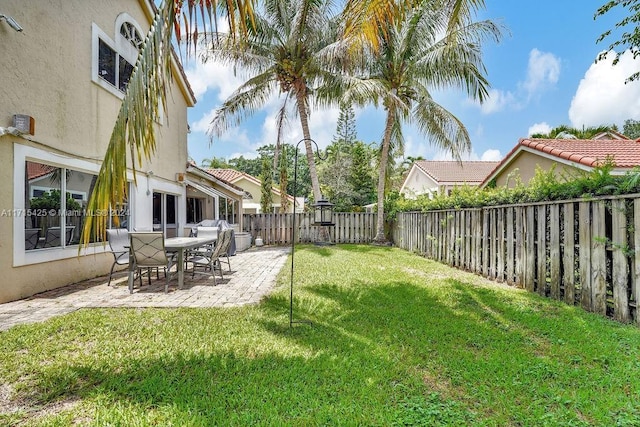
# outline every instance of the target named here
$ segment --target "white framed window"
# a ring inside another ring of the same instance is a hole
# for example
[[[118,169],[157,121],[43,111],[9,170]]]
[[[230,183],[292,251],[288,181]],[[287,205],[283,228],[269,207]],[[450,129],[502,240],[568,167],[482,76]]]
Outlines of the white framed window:
[[[100,165],[92,162],[53,153],[37,148],[14,144],[14,195],[12,215],[13,219],[13,266],[19,266],[77,257],[81,231],[87,215],[91,214],[86,209],[88,198],[93,188]],[[108,249],[100,241],[80,250],[81,255],[101,253]],[[128,205],[110,215],[119,215],[121,221],[129,222]]]
[[[120,98],[123,96],[132,73],[143,40],[142,36],[143,32],[139,24],[128,13],[121,13],[116,19],[112,38],[93,22],[92,27],[92,81]]]

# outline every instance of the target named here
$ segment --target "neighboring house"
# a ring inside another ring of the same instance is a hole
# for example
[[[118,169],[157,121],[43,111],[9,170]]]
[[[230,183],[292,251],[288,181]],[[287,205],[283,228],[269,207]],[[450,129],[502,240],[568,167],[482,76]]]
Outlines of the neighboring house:
[[[630,138],[623,134],[612,130],[602,132],[593,136],[591,139],[596,140],[629,140]]]
[[[247,193],[247,197],[243,203],[243,214],[254,214],[261,213],[261,197],[262,192],[261,185],[261,181],[257,178],[249,174],[232,169],[209,169],[206,171],[214,176],[242,188]],[[279,212],[281,204],[281,195],[279,189],[272,187],[272,212]],[[291,195],[286,195],[289,205],[288,212],[293,212],[294,199]],[[296,206],[296,211],[300,211],[305,206]]]
[[[6,17],[0,20],[0,54],[2,58],[0,118],[0,158],[4,161],[0,173],[0,267],[3,275],[0,302],[13,300],[82,280],[108,273],[113,258],[101,241],[79,250],[78,240],[87,213],[84,209],[95,182],[142,39],[149,29],[155,8],[153,0],[122,0],[115,2],[96,0],[67,0],[63,2],[5,0],[0,3],[0,13]],[[116,207],[121,226],[163,230],[167,236],[181,234],[181,224],[186,224],[186,188],[177,177],[186,173],[187,155],[187,108],[194,105],[195,99],[179,63],[174,56],[172,68],[174,78],[167,101],[167,112],[156,125],[157,151],[150,162],[138,169],[136,188],[131,171],[126,205]],[[109,217],[110,224],[116,226],[115,217],[106,212],[94,212]]]
[[[187,189],[186,202],[187,206],[186,213],[186,228],[190,229],[201,221],[211,219],[224,219],[230,224],[237,224],[240,231],[243,226],[242,222],[243,202],[246,193],[242,188],[215,176],[193,164],[189,164],[187,168],[186,181]]]
[[[410,199],[426,194],[430,197],[437,193],[444,194],[449,194],[454,187],[463,185],[474,186],[478,186],[491,170],[495,168],[498,162],[480,161],[465,161],[461,162],[453,161],[439,161],[419,160],[414,162],[401,187],[400,192]]]
[[[640,143],[634,140],[618,138],[614,139],[592,139],[588,140],[572,139],[545,139],[527,138],[521,140],[483,181],[481,186],[485,187],[490,183],[500,186],[514,187],[518,181],[526,184],[533,178],[537,167],[543,170],[550,170],[555,164],[555,172],[559,175],[566,175],[578,171],[590,171],[610,157],[616,165],[611,174],[622,175],[634,167],[640,165]]]

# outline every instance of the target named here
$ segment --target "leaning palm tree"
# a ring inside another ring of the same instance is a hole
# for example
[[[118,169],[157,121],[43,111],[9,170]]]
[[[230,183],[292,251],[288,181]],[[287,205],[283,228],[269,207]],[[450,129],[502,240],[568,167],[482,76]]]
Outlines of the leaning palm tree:
[[[227,130],[230,125],[238,125],[245,118],[264,106],[274,93],[282,94],[282,104],[277,119],[279,139],[289,103],[293,104],[300,121],[304,138],[314,199],[319,200],[321,195],[314,157],[309,126],[310,107],[315,86],[332,77],[321,54],[325,48],[335,40],[335,27],[332,23],[332,1],[286,0],[265,0],[259,13],[255,14],[255,25],[249,28],[242,44],[228,44],[225,40],[206,49],[205,60],[214,60],[237,67],[250,76],[218,109],[211,123],[209,131],[212,136],[219,136]],[[276,147],[281,145],[278,139]]]
[[[380,152],[377,211],[378,215],[375,241],[381,243],[386,241],[384,233],[384,199],[388,166],[395,153],[400,154],[403,148],[402,123],[416,123],[422,133],[429,136],[433,144],[449,151],[457,158],[470,148],[470,138],[462,122],[432,98],[430,89],[463,88],[470,97],[483,102],[487,96],[489,83],[486,78],[481,56],[481,44],[487,39],[501,40],[502,29],[491,21],[473,21],[474,9],[484,3],[478,0],[423,0],[397,24],[380,32],[379,45],[377,52],[372,48],[365,51],[359,76],[345,79],[343,86],[345,99],[363,105],[368,103],[381,104],[386,114],[385,124]]]

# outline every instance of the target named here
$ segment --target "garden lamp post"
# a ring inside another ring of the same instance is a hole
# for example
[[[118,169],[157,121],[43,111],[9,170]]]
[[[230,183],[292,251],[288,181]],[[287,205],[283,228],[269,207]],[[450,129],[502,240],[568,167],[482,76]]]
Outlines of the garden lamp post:
[[[313,139],[308,138],[304,138],[296,143],[294,157],[294,170],[293,193],[293,197],[294,201],[293,206],[294,207],[292,232],[291,251],[291,269],[290,292],[290,306],[289,315],[290,327],[292,327],[294,323],[302,323],[311,324],[311,322],[307,320],[293,320],[293,293],[294,271],[294,263],[295,257],[294,257],[296,237],[296,211],[297,181],[297,170],[298,148],[301,143],[308,141],[314,144],[316,148],[316,154],[320,159],[324,159],[320,154],[319,148],[317,144]]]

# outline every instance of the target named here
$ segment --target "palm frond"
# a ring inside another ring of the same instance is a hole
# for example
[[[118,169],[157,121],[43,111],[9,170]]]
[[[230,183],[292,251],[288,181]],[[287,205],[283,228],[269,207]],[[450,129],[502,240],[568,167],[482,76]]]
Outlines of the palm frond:
[[[273,93],[276,89],[277,82],[273,79],[273,73],[268,70],[250,79],[242,85],[217,109],[214,117],[210,124],[208,132],[209,136],[220,136],[232,126],[237,126],[245,119],[253,114],[267,103]]]
[[[127,179],[127,144],[130,152],[134,179],[137,165],[142,165],[143,159],[149,159],[156,149],[156,142],[153,124],[160,118],[160,104],[166,109],[167,88],[172,79],[171,72],[171,63],[172,53],[171,40],[174,21],[174,1],[169,1],[157,13],[143,44],[135,67],[129,81],[126,94],[121,106],[94,189],[88,201],[87,209],[89,213],[82,231],[81,242],[86,247],[91,240],[92,235],[105,240],[109,209],[122,203],[126,197]]]
[[[413,111],[414,121],[419,127],[420,131],[424,134],[430,136],[430,143],[444,150],[451,152],[455,159],[460,160],[462,153],[470,152],[471,144],[470,138],[466,128],[462,122],[454,115],[442,106],[436,102],[429,96],[425,96],[415,106]]]

